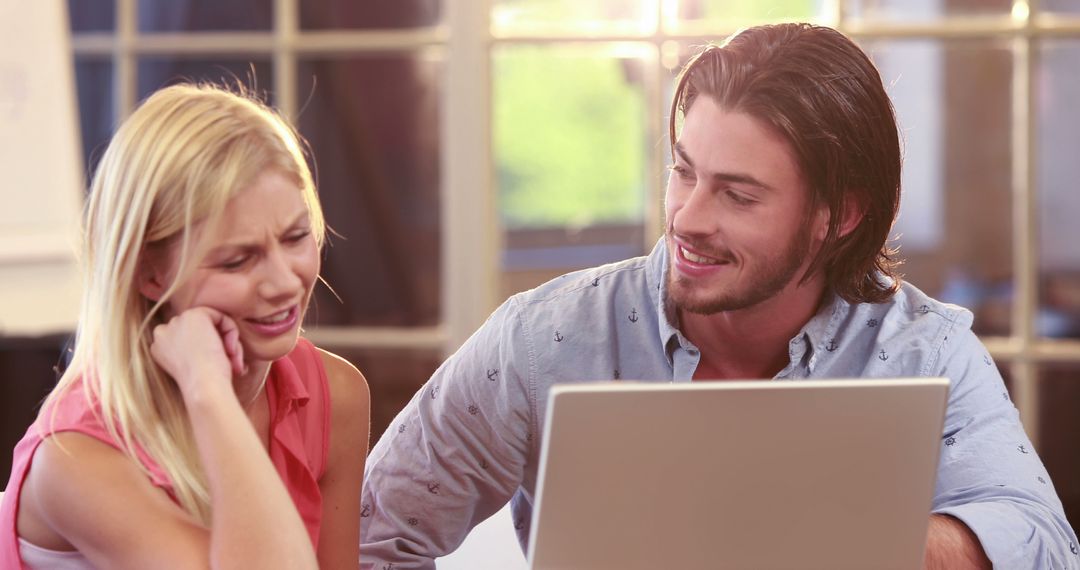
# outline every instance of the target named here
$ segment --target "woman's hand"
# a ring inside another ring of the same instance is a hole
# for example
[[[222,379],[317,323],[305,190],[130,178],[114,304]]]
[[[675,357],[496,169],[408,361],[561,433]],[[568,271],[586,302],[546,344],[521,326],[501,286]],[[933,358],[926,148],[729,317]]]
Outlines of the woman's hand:
[[[239,331],[235,321],[220,311],[207,307],[193,307],[153,328],[151,354],[155,362],[163,368],[177,383],[186,400],[208,388],[226,387],[232,393],[231,379],[244,373],[243,350],[239,340]]]

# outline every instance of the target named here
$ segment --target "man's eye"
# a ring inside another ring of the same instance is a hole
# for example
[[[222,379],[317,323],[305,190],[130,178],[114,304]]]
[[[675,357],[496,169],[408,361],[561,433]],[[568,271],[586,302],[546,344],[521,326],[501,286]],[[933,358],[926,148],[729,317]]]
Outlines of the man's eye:
[[[674,165],[669,168],[674,174],[681,179],[688,179],[692,177],[691,172],[686,167],[678,165]]]
[[[737,205],[743,206],[747,206],[755,203],[756,201],[750,198],[744,196],[736,192],[728,191],[727,193],[730,199]]]

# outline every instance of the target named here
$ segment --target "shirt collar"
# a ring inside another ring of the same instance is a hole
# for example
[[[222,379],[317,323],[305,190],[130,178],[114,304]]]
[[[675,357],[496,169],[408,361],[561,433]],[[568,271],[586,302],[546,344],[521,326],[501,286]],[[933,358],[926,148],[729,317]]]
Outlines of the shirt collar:
[[[280,418],[283,412],[304,406],[310,398],[307,388],[301,378],[292,359],[285,357],[272,362],[268,384],[272,384],[278,413],[276,416]]]
[[[646,279],[651,292],[655,294],[655,299],[659,338],[664,349],[669,365],[673,365],[673,353],[676,347],[681,345],[681,334],[678,328],[677,315],[669,315],[666,301],[667,297],[668,253],[665,238],[661,237],[657,242],[647,259]]]
[[[655,293],[656,310],[658,315],[658,334],[669,363],[673,365],[673,351],[682,344],[682,335],[678,328],[677,315],[669,314],[666,301],[667,297],[667,278],[669,261],[665,238],[661,237],[648,256],[646,278],[651,291]],[[817,313],[801,329],[792,340],[801,339],[806,341],[803,359],[811,373],[816,360],[815,356],[819,349],[828,350],[835,338],[841,322],[850,309],[850,304],[833,292],[827,291],[823,302]]]
[[[821,351],[830,352],[836,349],[836,338],[841,323],[850,310],[850,304],[832,291],[826,291],[822,304],[816,314],[804,325],[800,331],[792,340],[799,339],[805,340],[805,352],[801,361],[806,363],[808,373],[812,373],[817,360],[817,356]]]

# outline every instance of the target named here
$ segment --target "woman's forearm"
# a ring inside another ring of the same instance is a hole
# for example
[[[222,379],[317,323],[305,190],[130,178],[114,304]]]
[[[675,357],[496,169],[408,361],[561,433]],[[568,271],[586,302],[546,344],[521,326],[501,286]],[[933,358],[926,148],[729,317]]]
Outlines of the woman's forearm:
[[[286,568],[290,569],[317,568],[315,552],[306,528],[251,423],[231,391],[222,391],[216,395],[207,394],[187,402],[190,420],[201,460],[210,486],[212,513],[210,548],[210,560],[212,568]]]

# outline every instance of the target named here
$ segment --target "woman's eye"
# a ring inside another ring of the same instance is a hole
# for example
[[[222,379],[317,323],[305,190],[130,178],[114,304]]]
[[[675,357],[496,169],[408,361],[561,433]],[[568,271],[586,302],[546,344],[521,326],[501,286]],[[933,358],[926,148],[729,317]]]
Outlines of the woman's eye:
[[[303,230],[290,234],[286,236],[285,241],[289,243],[296,243],[301,241],[305,238],[310,234],[310,230]]]
[[[235,258],[227,261],[220,264],[219,267],[225,270],[230,271],[240,269],[246,262],[248,258],[247,256],[243,256],[245,257]]]

